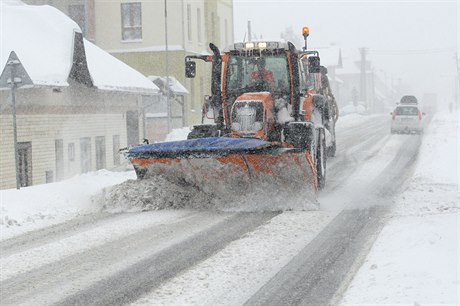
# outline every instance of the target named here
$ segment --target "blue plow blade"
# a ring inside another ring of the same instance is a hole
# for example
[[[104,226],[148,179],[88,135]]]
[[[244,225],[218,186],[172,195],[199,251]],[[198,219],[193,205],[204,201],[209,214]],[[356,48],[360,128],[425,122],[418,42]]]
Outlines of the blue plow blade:
[[[290,150],[260,139],[248,138],[213,137],[201,138],[150,144],[138,146],[131,148],[128,152],[128,158],[188,158],[192,157],[199,158],[223,156],[234,154],[250,154],[267,153],[271,151],[283,151]]]

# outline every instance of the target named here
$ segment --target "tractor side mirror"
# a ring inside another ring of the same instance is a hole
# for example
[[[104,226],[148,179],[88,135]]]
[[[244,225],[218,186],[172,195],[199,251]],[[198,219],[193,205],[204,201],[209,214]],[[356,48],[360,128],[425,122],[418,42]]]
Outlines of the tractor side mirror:
[[[309,73],[319,73],[321,72],[320,59],[318,56],[310,56],[312,57],[308,57],[309,71]]]
[[[186,78],[194,78],[196,75],[196,62],[192,61],[186,61],[185,64],[185,74]]]

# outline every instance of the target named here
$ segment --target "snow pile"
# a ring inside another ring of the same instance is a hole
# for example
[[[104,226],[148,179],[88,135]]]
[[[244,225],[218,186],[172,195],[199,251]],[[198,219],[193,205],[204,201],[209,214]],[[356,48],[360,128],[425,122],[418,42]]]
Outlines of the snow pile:
[[[193,164],[186,160],[181,161],[176,164],[172,163],[165,166],[161,163],[150,167],[147,176],[142,180],[130,180],[109,188],[105,188],[97,198],[99,205],[109,212],[162,210],[163,209],[199,209],[229,211],[275,211],[298,210],[317,210],[319,205],[312,191],[308,190],[303,171],[297,167],[291,171],[282,171],[276,167],[285,167],[284,162],[269,166],[272,173],[281,174],[271,178],[268,174],[259,178],[249,179],[248,173],[243,172],[229,164],[225,164],[212,159],[194,159]],[[190,128],[185,126],[184,128],[174,129],[167,135],[165,141],[175,141],[187,139]]]
[[[366,114],[366,109],[364,105],[363,104],[359,104],[356,106],[352,104],[348,104],[350,105],[345,106],[339,110],[339,114],[342,116],[348,115],[351,114],[359,114],[361,115]]]
[[[238,192],[234,186],[227,185],[221,181],[215,181],[222,186],[216,189],[214,184],[209,188],[202,184],[197,185],[185,180],[183,176],[153,175],[147,179],[139,180],[129,180],[118,185],[104,189],[96,200],[105,211],[113,213],[172,209],[188,209],[230,211],[277,211],[300,210],[318,210],[318,204],[312,193],[293,193],[273,188],[269,183],[261,185],[257,188],[241,190]]]
[[[423,144],[424,148],[419,157],[419,165],[410,184],[405,192],[399,200],[399,204],[395,213],[396,216],[408,216],[412,215],[416,216],[431,215],[441,213],[459,213],[459,176],[460,172],[459,163],[459,124],[458,119],[454,116],[447,116],[441,119],[435,116],[431,122],[429,131],[430,141]]]
[[[104,210],[115,213],[120,212],[148,211],[152,210],[190,208],[199,208],[204,209],[211,205],[213,199],[212,195],[201,192],[197,189],[185,184],[181,185],[170,182],[160,175],[143,180],[129,180],[118,185],[103,190],[97,201],[101,204]]]
[[[191,128],[189,127],[184,127],[182,128],[174,129],[168,134],[167,135],[165,139],[165,142],[170,141],[184,140],[187,139],[188,134],[191,132]]]
[[[389,305],[403,304],[408,305],[460,305],[460,262],[459,231],[460,227],[459,188],[459,127],[458,114],[439,114],[435,116],[425,133],[414,175],[409,181],[405,190],[396,200],[396,206],[388,223],[380,234],[366,260],[351,284],[342,301],[342,305],[384,304]]]
[[[26,187],[19,190],[14,189],[4,190],[0,190],[0,227],[2,239],[15,234],[66,221],[81,215],[98,212],[102,209],[93,198],[105,187],[117,184],[131,178],[135,178],[135,171],[125,172],[113,172],[106,170],[98,170],[100,171],[83,174],[60,182]]]

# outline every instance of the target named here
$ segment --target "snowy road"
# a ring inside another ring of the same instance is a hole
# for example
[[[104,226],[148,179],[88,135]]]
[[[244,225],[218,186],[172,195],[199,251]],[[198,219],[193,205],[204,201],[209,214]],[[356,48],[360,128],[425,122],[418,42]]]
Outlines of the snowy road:
[[[280,213],[212,212],[184,210],[92,215],[60,225],[1,241],[1,300],[4,305],[89,305],[147,304],[164,305],[232,305],[325,304],[337,298],[360,264],[382,226],[388,209],[403,182],[409,177],[421,140],[420,136],[390,135],[388,117],[373,117],[358,124],[342,127],[337,136],[338,141],[337,156],[329,160],[327,186],[320,196],[321,209],[317,211],[288,211]]]

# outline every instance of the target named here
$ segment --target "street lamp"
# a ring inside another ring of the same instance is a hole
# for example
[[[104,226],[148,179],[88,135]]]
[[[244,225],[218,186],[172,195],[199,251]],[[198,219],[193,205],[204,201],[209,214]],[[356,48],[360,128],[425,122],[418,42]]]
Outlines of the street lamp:
[[[16,111],[16,101],[15,96],[16,89],[22,81],[20,77],[16,77],[16,67],[20,64],[19,60],[11,60],[7,62],[7,66],[11,66],[11,78],[8,83],[10,84],[11,88],[12,101],[13,123],[14,150],[15,156],[16,181],[16,186],[19,191],[20,188],[19,164],[18,148],[17,139],[17,134]]]
[[[166,83],[166,95],[167,113],[168,119],[167,117],[167,122],[168,134],[171,130],[171,125],[172,114],[169,97],[169,65],[168,34],[168,30],[167,26],[168,22],[167,15],[167,0],[165,0],[164,3],[165,9],[164,13],[165,19],[165,61]]]
[[[17,135],[16,112],[16,88],[26,85],[32,85],[33,83],[22,64],[18,58],[14,51],[12,51],[8,59],[4,69],[0,77],[0,87],[10,87],[11,89],[12,104],[13,122],[13,135],[15,160],[16,178],[16,187],[19,191],[20,187],[19,162]]]

